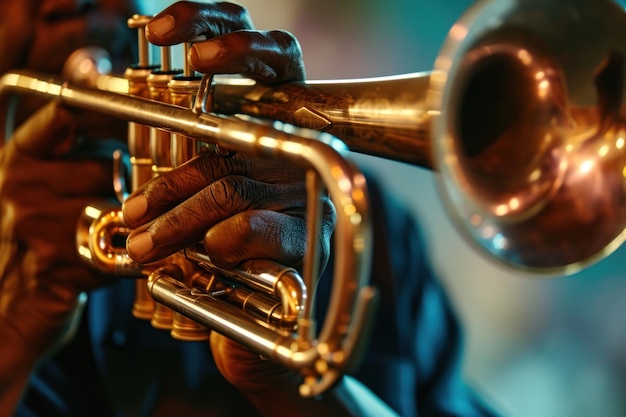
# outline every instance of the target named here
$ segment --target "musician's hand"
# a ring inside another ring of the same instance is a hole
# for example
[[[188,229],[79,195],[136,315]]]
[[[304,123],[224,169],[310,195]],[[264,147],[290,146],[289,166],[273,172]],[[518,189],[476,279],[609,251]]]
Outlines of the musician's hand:
[[[27,68],[37,71],[58,73],[69,55],[76,49],[86,46],[99,46],[107,49],[115,57],[121,58],[128,55],[132,35],[126,26],[126,18],[136,11],[135,0],[64,1],[48,0],[0,0],[2,11],[0,15],[0,73],[17,68]]]
[[[127,199],[123,207],[125,221],[136,230],[129,236],[127,247],[131,256],[136,260],[143,263],[153,262],[197,242],[203,241],[211,260],[218,266],[230,268],[248,259],[272,259],[286,265],[300,267],[305,250],[305,230],[306,192],[304,184],[304,175],[301,170],[276,161],[260,160],[239,154],[231,158],[224,158],[213,152],[209,152],[172,171],[155,178],[147,183]],[[330,236],[334,226],[334,211],[330,202],[324,198],[323,237],[320,248],[324,262],[328,257]]]
[[[223,158],[214,153],[210,153],[171,173],[151,181],[126,202],[124,209],[125,220],[132,226],[139,228],[129,237],[128,245],[131,255],[140,262],[151,262],[202,239],[214,262],[221,266],[230,267],[246,259],[277,257],[287,265],[296,265],[301,261],[304,251],[304,239],[293,239],[292,236],[304,236],[304,212],[305,198],[304,175],[301,170],[275,161],[261,161],[240,155],[230,158]],[[180,43],[203,35],[211,40],[195,44],[191,54],[193,64],[200,72],[223,73],[237,73],[276,82],[283,82],[302,79],[305,73],[301,50],[297,41],[291,34],[281,31],[262,32],[255,30],[246,9],[231,3],[197,3],[182,1],[174,4],[155,16],[147,26],[147,36],[150,42],[161,45]],[[330,203],[326,202],[326,227],[332,231],[334,219]],[[231,236],[224,240],[214,237],[227,234]],[[329,250],[325,246],[322,253],[325,258]],[[196,196],[177,207],[185,198]]]
[[[301,80],[305,79],[305,69],[302,58],[302,51],[296,38],[290,33],[278,30],[268,31],[256,31],[247,10],[241,6],[226,2],[210,3],[206,4],[183,1],[174,4],[155,16],[147,26],[147,37],[150,42],[159,45],[168,45],[177,44],[204,36],[208,41],[194,43],[189,54],[190,66],[200,72],[210,74],[242,74],[269,83]]]
[[[91,160],[72,160],[65,156],[74,146],[75,132],[81,128],[75,124],[73,116],[54,102],[42,109],[22,125],[0,152],[0,280],[0,367],[4,376],[0,376],[0,393],[5,389],[19,396],[21,379],[10,371],[19,364],[25,365],[15,371],[25,378],[37,361],[72,336],[77,317],[84,300],[82,294],[106,281],[88,271],[79,260],[75,244],[76,223],[81,211],[87,204],[112,193],[110,164]],[[0,395],[0,414],[11,408],[10,402],[17,399]]]
[[[151,180],[127,199],[123,208],[124,218],[135,231],[128,237],[127,248],[132,258],[143,263],[155,261],[202,240],[212,262],[224,268],[234,267],[243,262],[256,259],[268,259],[300,269],[305,252],[306,232],[306,189],[302,170],[277,161],[259,160],[240,154],[226,159],[212,152],[203,155],[176,169]],[[299,44],[291,34],[279,31],[269,32],[256,32],[245,9],[228,3],[199,4],[180,1],[158,15],[148,25],[148,39],[155,44],[172,44],[182,42],[204,34],[211,40],[195,45],[190,54],[191,63],[196,70],[207,73],[239,73],[268,82],[282,82],[303,79],[305,73]],[[226,379],[241,390],[263,415],[350,415],[340,388],[322,401],[305,400],[298,393],[300,376],[278,364],[260,359],[259,355],[214,332],[211,337],[211,346],[217,366]],[[329,200],[323,199],[322,233],[319,241],[322,265],[327,261],[335,217],[334,209]]]
[[[121,72],[131,63],[133,46],[137,43],[135,34],[128,29],[126,21],[136,11],[135,0],[62,0],[0,0],[0,74],[17,69],[27,69],[48,74],[60,75],[67,59],[75,50],[88,46],[96,46],[106,49],[110,54],[114,66],[113,71]],[[14,117],[16,126],[27,118],[43,103],[30,97],[21,97]],[[0,97],[0,144],[6,140],[4,127],[7,110],[7,97]]]
[[[218,267],[231,268],[247,260],[270,259],[287,266],[301,267],[305,251],[306,231],[305,225],[306,195],[302,171],[276,161],[258,160],[239,154],[231,158],[224,158],[211,151],[174,170],[154,178],[126,200],[123,209],[124,218],[131,227],[137,227],[126,242],[130,256],[141,263],[154,261],[202,240],[209,256]],[[211,340],[216,362],[225,377],[253,400],[260,399],[259,409],[273,405],[260,392],[270,392],[298,399],[298,376],[274,363],[261,360],[259,356],[214,333]],[[330,236],[333,230],[335,217],[332,204],[324,198],[323,232],[319,243],[324,263],[328,256]]]

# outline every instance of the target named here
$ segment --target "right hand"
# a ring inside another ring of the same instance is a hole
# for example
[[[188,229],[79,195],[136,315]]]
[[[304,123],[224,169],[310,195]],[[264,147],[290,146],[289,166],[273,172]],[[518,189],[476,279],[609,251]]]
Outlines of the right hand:
[[[136,42],[133,33],[128,29],[126,21],[136,9],[134,0],[0,0],[0,75],[15,69],[28,69],[33,71],[59,75],[68,57],[77,49],[88,46],[99,46],[109,51],[116,71],[123,71],[131,60],[133,46]],[[25,120],[38,108],[42,106],[42,101],[29,97],[21,97],[14,117],[16,126]],[[8,101],[6,96],[0,98],[0,143],[9,138],[4,137]]]
[[[0,415],[11,415],[32,370],[40,360],[72,335],[84,300],[81,294],[105,282],[82,266],[77,256],[75,243],[76,221],[81,210],[87,203],[112,192],[110,163],[96,160],[71,160],[66,153],[73,148],[76,135],[80,130],[71,114],[56,103],[48,104],[31,96],[7,95],[0,97],[0,371]],[[74,50],[86,46],[102,46],[119,60],[121,68],[128,62],[134,41],[126,24],[127,18],[135,11],[134,0],[0,0],[0,75],[17,68],[59,75],[67,58]],[[12,116],[13,128],[7,129],[7,119]],[[8,104],[17,104],[10,116]]]
[[[77,49],[86,46],[99,46],[108,50],[112,56],[119,58],[129,57],[131,34],[126,25],[126,19],[136,11],[135,0],[0,0],[0,7],[3,11],[0,15],[0,73],[17,68],[27,68],[32,70],[53,73],[58,73],[68,56]]]
[[[135,229],[127,239],[128,254],[141,264],[156,261],[201,240],[213,263],[223,268],[240,267],[250,260],[265,259],[301,270],[306,250],[306,192],[305,173],[303,169],[283,161],[261,159],[240,153],[229,159],[210,151],[175,169],[160,175],[143,185],[126,200],[123,208],[124,220]],[[213,74],[240,74],[269,83],[303,80],[305,75],[301,51],[297,40],[289,33],[282,31],[255,31],[245,8],[226,2],[204,4],[180,1],[154,17],[147,27],[147,37],[153,44],[166,45],[181,43],[205,34],[207,41],[195,43],[190,53],[190,64],[196,71]],[[297,392],[301,376],[274,362],[260,359],[258,354],[214,332],[211,336],[211,347],[217,367],[226,379],[244,393],[262,415],[274,415],[278,412],[293,415],[347,415],[343,406],[333,399],[317,402],[303,400]],[[334,207],[328,198],[322,197],[322,227],[319,245],[321,267],[328,260],[335,219]]]
[[[70,159],[67,153],[74,150],[76,136],[81,130],[72,114],[57,103],[52,102],[41,109],[20,127],[0,153],[0,279],[0,327],[9,329],[2,343],[9,343],[19,355],[34,362],[54,348],[71,335],[73,325],[81,306],[81,294],[109,281],[87,269],[78,258],[75,241],[76,223],[83,208],[91,202],[113,194],[111,164],[98,160]]]
[[[288,32],[280,30],[261,31],[255,29],[247,10],[242,6],[227,2],[208,3],[208,4],[186,1],[179,1],[154,16],[146,28],[146,35],[149,41],[156,45],[172,45],[186,42],[201,36],[207,37],[206,41],[194,43],[189,54],[189,64],[196,71],[207,74],[244,74],[248,77],[268,83],[280,83],[290,81],[302,81],[305,77],[305,68],[299,43],[295,37]]]

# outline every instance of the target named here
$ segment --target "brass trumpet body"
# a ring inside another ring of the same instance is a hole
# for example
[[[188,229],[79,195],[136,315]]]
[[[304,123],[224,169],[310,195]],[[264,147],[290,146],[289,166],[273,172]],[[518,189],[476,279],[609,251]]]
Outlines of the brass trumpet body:
[[[24,71],[5,74],[0,79],[0,93],[34,94],[47,99],[55,99],[68,106],[89,110],[124,119],[130,122],[160,128],[219,145],[227,149],[266,158],[285,159],[308,170],[309,188],[316,192],[308,197],[309,231],[308,255],[305,261],[305,281],[311,289],[316,277],[307,277],[307,270],[316,273],[316,255],[320,194],[324,188],[337,208],[336,237],[333,288],[325,321],[317,333],[308,316],[300,319],[296,331],[284,332],[242,313],[241,309],[224,302],[217,295],[179,286],[181,281],[169,279],[169,271],[158,271],[149,286],[155,300],[193,320],[225,335],[259,353],[301,373],[305,379],[300,391],[303,396],[314,396],[328,389],[357,361],[375,298],[375,291],[367,286],[370,257],[370,229],[367,211],[367,192],[365,180],[359,170],[345,158],[345,144],[330,135],[291,128],[285,131],[267,125],[207,113],[199,114],[186,108],[142,98],[90,88],[73,87],[64,82]],[[142,277],[146,266],[133,262],[125,252],[109,247],[111,233],[124,233],[123,224],[105,221],[111,209],[105,207],[101,210],[87,209],[85,226],[90,232],[87,244],[78,243],[82,255],[96,261],[95,266],[106,272],[127,276]],[[262,275],[261,271],[245,270],[241,275],[251,277]],[[93,251],[103,255],[94,258]],[[288,285],[284,279],[277,285]],[[194,259],[195,253],[186,259]]]
[[[542,277],[573,273],[609,254],[623,242],[626,214],[623,91],[626,20],[623,6],[611,0],[504,0],[478,2],[452,27],[432,71],[366,80],[313,81],[270,88],[264,85],[227,83],[216,86],[214,103],[217,113],[242,113],[286,122],[331,133],[342,139],[350,149],[435,170],[441,196],[452,219],[469,242],[502,263]]]
[[[34,93],[62,103],[122,118],[129,122],[159,128],[235,151],[268,158],[282,158],[307,168],[313,203],[321,188],[326,189],[337,209],[335,280],[328,318],[316,339],[309,338],[306,332],[284,332],[242,314],[240,309],[214,296],[180,285],[177,271],[159,270],[149,283],[151,295],[159,302],[297,371],[305,377],[302,395],[315,395],[330,387],[349,366],[366,330],[373,294],[367,283],[370,254],[366,183],[359,171],[348,160],[347,149],[392,159],[435,170],[445,205],[464,235],[497,260],[523,270],[553,275],[573,272],[613,251],[622,242],[626,223],[626,161],[623,154],[626,136],[622,111],[626,22],[623,8],[611,0],[502,1],[480,2],[453,26],[432,71],[379,79],[292,83],[272,87],[235,77],[216,77],[209,112],[198,112],[179,106],[96,89],[76,87],[29,72],[13,72],[0,78],[0,92]],[[123,251],[96,257],[105,271],[139,277],[145,273],[145,266],[134,263]],[[317,271],[310,258],[305,269],[305,283],[313,283]],[[203,264],[203,253],[189,249],[184,258]],[[100,230],[123,231],[123,225],[107,223]],[[318,210],[312,203],[309,210],[314,232]],[[298,311],[299,305],[284,304],[283,309]],[[304,319],[297,327],[304,330],[310,326]],[[243,271],[240,275],[255,276],[254,271]],[[103,241],[94,239],[92,247]]]

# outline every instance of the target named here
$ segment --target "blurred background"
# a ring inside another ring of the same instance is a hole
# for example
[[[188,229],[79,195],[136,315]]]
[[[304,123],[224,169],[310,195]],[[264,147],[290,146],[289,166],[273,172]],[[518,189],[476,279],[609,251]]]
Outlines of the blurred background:
[[[434,174],[415,167],[355,154],[359,163],[375,169],[397,196],[411,206],[425,229],[434,266],[455,304],[466,335],[465,375],[481,394],[507,417],[621,417],[626,415],[624,373],[626,366],[626,333],[620,318],[626,314],[626,284],[622,271],[626,265],[626,249],[620,249],[608,258],[576,275],[551,279],[532,277],[502,268],[476,251],[460,237],[446,216],[437,193]],[[424,71],[431,68],[449,28],[472,3],[468,0],[280,0],[239,0],[249,10],[258,29],[286,29],[298,36],[303,49],[309,79],[327,79],[369,77]],[[168,0],[145,0],[147,13],[155,13],[172,2]]]

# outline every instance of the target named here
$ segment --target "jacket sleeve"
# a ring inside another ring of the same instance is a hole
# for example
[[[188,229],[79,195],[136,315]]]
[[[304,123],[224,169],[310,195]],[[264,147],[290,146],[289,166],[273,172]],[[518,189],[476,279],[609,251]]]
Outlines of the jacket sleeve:
[[[371,284],[378,288],[379,304],[367,349],[362,364],[352,375],[368,387],[403,417],[419,416],[438,417],[484,417],[496,415],[475,393],[463,379],[461,373],[462,343],[462,330],[440,283],[433,274],[422,233],[416,220],[406,207],[382,192],[372,177],[368,178],[374,239],[371,273]],[[331,277],[323,277],[319,287],[330,281]]]

